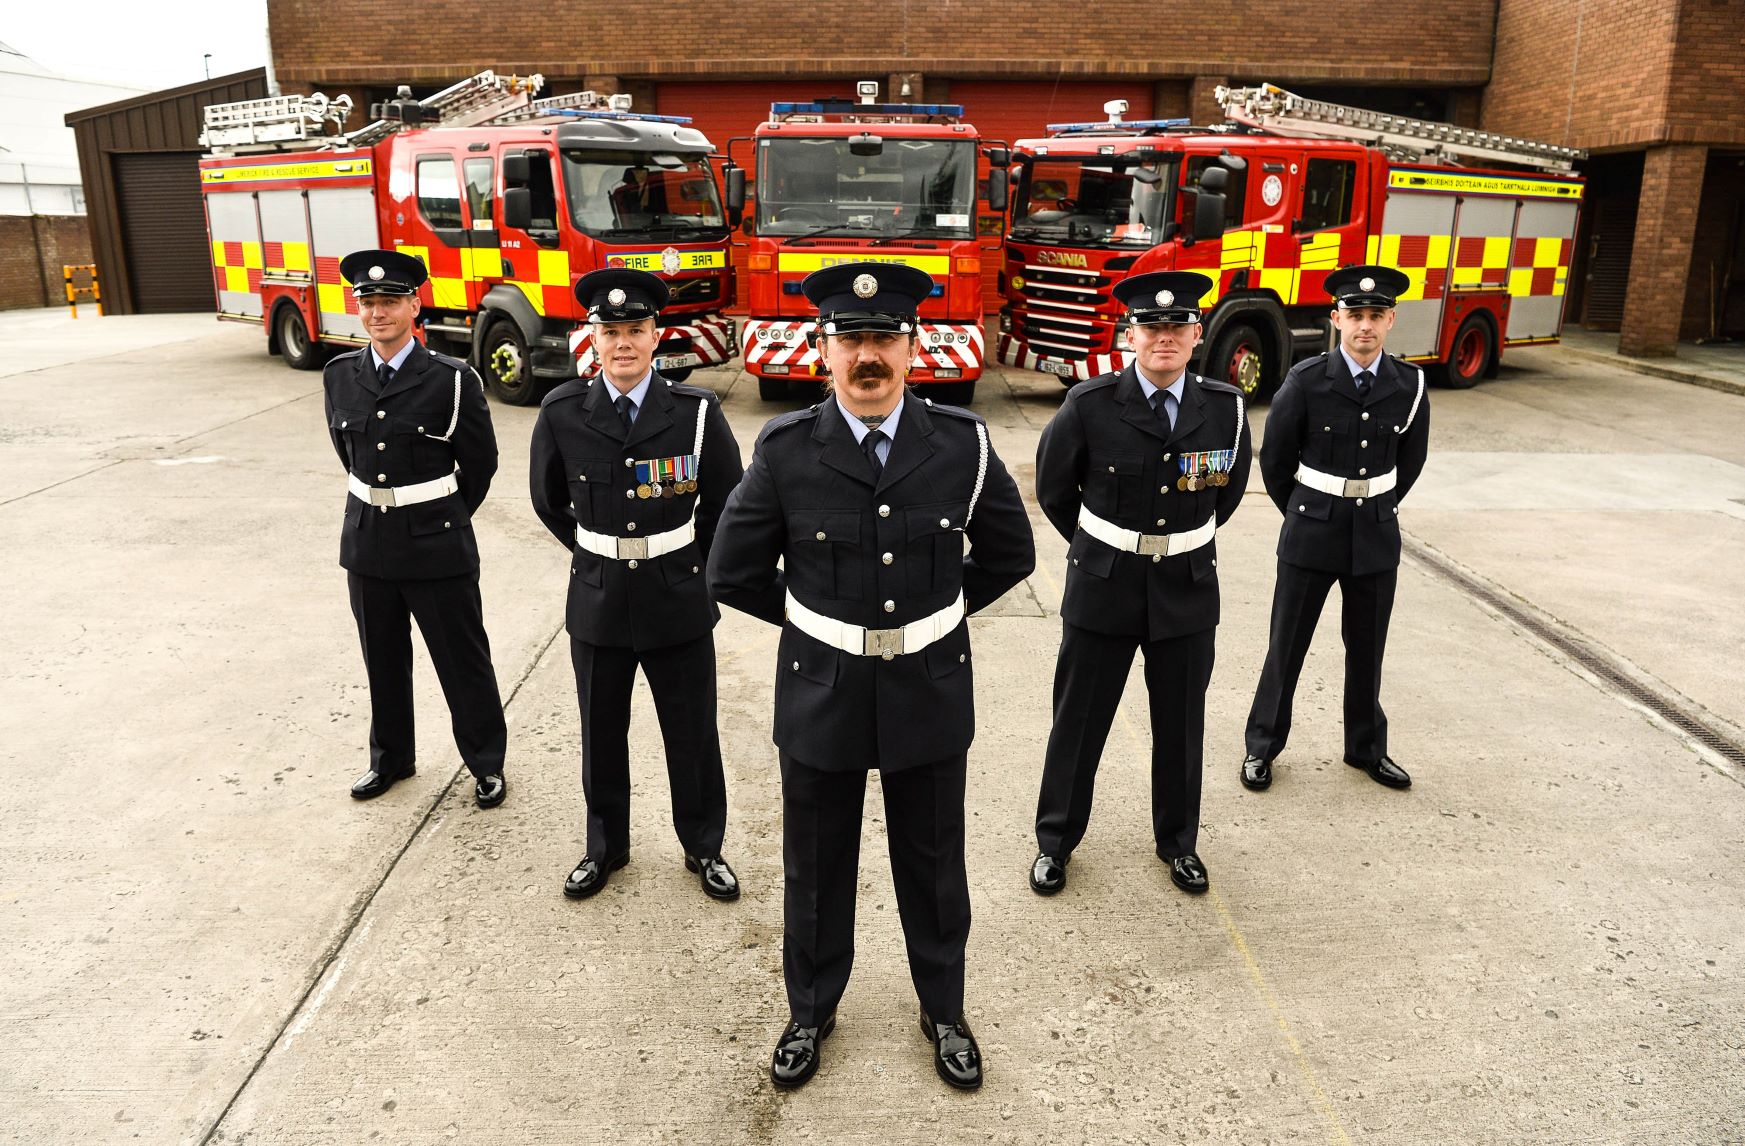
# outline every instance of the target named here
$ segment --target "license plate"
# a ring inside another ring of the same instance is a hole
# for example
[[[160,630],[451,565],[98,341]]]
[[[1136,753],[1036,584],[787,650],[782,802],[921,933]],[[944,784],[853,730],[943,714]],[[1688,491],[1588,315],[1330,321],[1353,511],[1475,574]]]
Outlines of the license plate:
[[[654,362],[655,369],[662,371],[690,367],[699,364],[701,358],[693,353],[680,354],[657,357]]]
[[[1046,360],[1041,360],[1038,365],[1042,371],[1064,377],[1072,377],[1074,373],[1074,367],[1069,363]]]

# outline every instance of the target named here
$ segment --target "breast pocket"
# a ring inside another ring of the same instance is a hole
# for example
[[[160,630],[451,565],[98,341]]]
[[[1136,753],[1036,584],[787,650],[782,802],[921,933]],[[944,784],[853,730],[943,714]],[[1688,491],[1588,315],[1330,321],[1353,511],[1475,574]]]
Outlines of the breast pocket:
[[[789,524],[794,560],[786,569],[787,576],[802,590],[841,600],[857,600],[863,597],[860,542],[861,516],[858,511],[795,511],[790,517]]]
[[[1290,515],[1324,521],[1329,520],[1335,499],[1334,495],[1319,490],[1315,490],[1299,484],[1294,489],[1289,509]]]
[[[1328,471],[1340,471],[1355,464],[1355,447],[1353,429],[1353,419],[1348,416],[1322,416],[1318,418],[1312,415],[1309,419],[1309,434],[1303,457],[1305,462],[1316,468]]]
[[[469,516],[463,499],[457,494],[452,494],[434,501],[410,506],[393,512],[405,512],[408,516],[408,529],[412,536],[426,536],[461,532],[471,528]]]
[[[1145,486],[1143,457],[1135,454],[1100,453],[1090,455],[1085,483],[1086,502],[1094,512],[1113,513],[1123,515],[1142,514],[1150,503]]]
[[[906,511],[906,573],[908,587],[915,592],[938,592],[959,587],[962,575],[963,543],[967,503],[947,502],[929,506],[913,507]]]
[[[572,504],[579,522],[595,532],[615,532],[615,528],[607,528],[617,521],[613,499],[612,464],[608,459],[581,459],[566,457],[565,463]]]
[[[357,464],[357,455],[362,436],[366,414],[360,411],[335,409],[330,416],[330,429],[344,443],[348,467],[355,468]]]

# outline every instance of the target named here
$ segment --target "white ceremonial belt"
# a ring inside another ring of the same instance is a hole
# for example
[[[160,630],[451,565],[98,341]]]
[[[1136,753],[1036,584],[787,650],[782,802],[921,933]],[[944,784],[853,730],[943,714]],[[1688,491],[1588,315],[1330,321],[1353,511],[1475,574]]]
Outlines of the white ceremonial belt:
[[[965,617],[965,603],[961,592],[953,603],[931,615],[898,628],[871,629],[829,618],[803,605],[789,592],[786,597],[786,618],[800,631],[823,643],[854,655],[879,656],[887,660],[896,655],[918,652],[955,630]]]
[[[458,480],[454,472],[440,478],[415,484],[395,487],[371,487],[355,475],[348,475],[348,488],[351,495],[371,506],[382,507],[402,507],[436,500],[458,491]]]
[[[619,560],[644,560],[674,552],[691,543],[695,537],[695,525],[693,520],[675,529],[645,537],[620,537],[594,532],[578,526],[576,530],[577,543],[579,547],[603,557]]]
[[[1300,463],[1295,475],[1297,482],[1309,488],[1336,496],[1355,498],[1374,496],[1394,489],[1397,481],[1397,471],[1393,470],[1370,478],[1349,479],[1326,473]]]
[[[1102,518],[1081,504],[1078,526],[1093,538],[1121,551],[1154,556],[1174,556],[1198,549],[1213,540],[1216,530],[1215,516],[1193,530],[1168,534],[1146,534],[1120,527]]]

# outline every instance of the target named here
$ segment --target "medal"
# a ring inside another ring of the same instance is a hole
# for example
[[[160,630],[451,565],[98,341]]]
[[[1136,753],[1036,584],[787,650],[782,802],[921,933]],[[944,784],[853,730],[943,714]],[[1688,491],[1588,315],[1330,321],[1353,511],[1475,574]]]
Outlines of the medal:
[[[675,496],[673,485],[669,483],[661,486],[660,496],[669,499]]]
[[[643,499],[649,499],[652,495],[652,491],[651,486],[645,483],[638,485],[635,492],[638,498]]]
[[[1180,491],[1188,491],[1191,487],[1189,483],[1189,479],[1185,474],[1177,479],[1176,488]]]

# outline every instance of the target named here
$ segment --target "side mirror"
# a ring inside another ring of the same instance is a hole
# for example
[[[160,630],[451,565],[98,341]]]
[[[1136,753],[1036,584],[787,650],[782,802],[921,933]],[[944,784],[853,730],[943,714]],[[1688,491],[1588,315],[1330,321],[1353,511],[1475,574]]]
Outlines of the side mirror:
[[[876,156],[882,154],[883,146],[882,137],[867,132],[850,138],[849,143],[850,153],[857,156]]]
[[[525,187],[530,181],[530,165],[528,157],[524,153],[505,154],[502,164],[504,183],[506,187]]]
[[[1008,173],[1004,167],[995,167],[990,171],[988,180],[987,203],[992,210],[1004,213],[1008,204]]]
[[[1196,240],[1218,238],[1223,234],[1226,210],[1225,196],[1215,191],[1206,190],[1206,180],[1202,177],[1202,187],[1196,199],[1193,223],[1193,236]],[[1205,173],[1209,175],[1215,173],[1222,175],[1222,169],[1214,169]]]
[[[1247,166],[1247,161],[1241,157],[1226,152],[1220,154],[1218,161],[1222,167],[1231,171],[1240,172],[1245,170]]]
[[[502,196],[503,222],[505,226],[525,231],[531,226],[532,220],[531,190],[525,187],[510,187],[505,189]]]
[[[738,226],[743,216],[746,200],[746,185],[744,169],[736,166],[728,166],[725,170],[725,204],[728,217],[733,226]]]
[[[1229,175],[1227,169],[1221,166],[1209,166],[1200,173],[1198,187],[1202,193],[1210,192],[1221,196],[1227,187]]]
[[[985,149],[984,153],[992,166],[996,168],[1003,168],[1009,166],[1011,159],[1010,150],[1003,147],[992,147]]]

